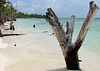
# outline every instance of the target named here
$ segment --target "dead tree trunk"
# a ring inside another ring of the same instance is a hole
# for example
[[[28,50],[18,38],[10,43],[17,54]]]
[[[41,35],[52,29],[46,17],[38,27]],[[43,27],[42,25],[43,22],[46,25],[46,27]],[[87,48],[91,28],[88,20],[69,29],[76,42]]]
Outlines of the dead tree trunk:
[[[15,30],[15,28],[13,24],[14,18],[14,8],[12,8],[11,13],[11,21],[10,26],[10,30],[14,30],[13,29]]]
[[[64,30],[57,17],[51,8],[48,8],[47,11],[48,11],[45,16],[46,21],[47,21],[54,33],[58,41],[63,53],[65,60],[67,68],[67,69],[72,70],[78,70],[80,69],[79,66],[78,51],[82,44],[84,40],[88,30],[89,30],[89,28],[98,10],[99,9],[96,4],[92,1],[89,3],[90,7],[88,14],[85,20],[78,36],[76,41],[74,42],[76,43],[72,43],[72,36],[74,27],[75,17],[74,15],[71,16],[70,23],[68,21],[66,24],[66,33]]]

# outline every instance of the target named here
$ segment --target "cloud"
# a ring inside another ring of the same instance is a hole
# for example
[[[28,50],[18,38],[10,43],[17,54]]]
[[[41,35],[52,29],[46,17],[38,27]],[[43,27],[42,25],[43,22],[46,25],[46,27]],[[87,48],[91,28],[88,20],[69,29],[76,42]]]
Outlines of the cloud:
[[[26,10],[25,11],[26,7],[30,4],[22,1],[16,1],[18,2],[14,2],[13,5],[16,9],[17,7],[18,12],[19,11],[25,12]]]
[[[21,1],[16,1],[18,2],[12,4],[15,6],[21,6],[21,7],[29,4]]]
[[[60,3],[56,1],[58,0],[33,0],[35,1],[31,1],[31,3],[21,2],[23,1],[18,1],[12,4],[15,6],[17,6],[17,9],[20,11],[30,13],[38,13],[40,14],[43,13],[41,14],[45,13],[46,9],[48,8],[52,8],[56,11],[60,11],[62,9],[66,9],[64,10],[68,9],[59,4]]]
[[[26,13],[30,13],[28,14],[32,13],[45,14],[47,8],[52,8],[54,10],[58,17],[69,17],[74,14],[75,15],[78,17],[86,17],[89,7],[89,2],[92,0],[80,0],[82,1],[78,0],[73,1],[75,0],[22,0],[16,1],[18,0],[11,0],[13,1],[13,5],[16,6],[17,6],[18,11],[25,12]],[[100,1],[99,0],[95,0],[95,2],[100,8]],[[99,13],[98,12],[97,17],[100,17],[100,10]]]

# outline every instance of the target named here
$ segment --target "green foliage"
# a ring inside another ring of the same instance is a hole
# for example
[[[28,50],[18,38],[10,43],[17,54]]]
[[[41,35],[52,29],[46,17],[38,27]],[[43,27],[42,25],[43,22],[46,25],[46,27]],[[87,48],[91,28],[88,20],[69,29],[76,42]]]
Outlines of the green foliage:
[[[15,7],[13,7],[11,2],[7,0],[0,0],[0,14],[2,14],[6,16],[11,16],[13,13],[13,15],[16,14],[17,10],[15,9],[13,8]]]
[[[25,13],[27,14],[20,12],[18,12],[16,16],[18,18],[43,18],[43,15],[33,14],[29,14]]]
[[[11,2],[7,0],[0,0],[0,18],[4,19],[2,18],[5,17],[9,17],[11,20],[13,16],[14,19],[15,17],[18,18],[43,18],[43,15],[33,14],[29,14],[25,13],[27,14],[20,12],[17,13],[17,11],[13,6]]]

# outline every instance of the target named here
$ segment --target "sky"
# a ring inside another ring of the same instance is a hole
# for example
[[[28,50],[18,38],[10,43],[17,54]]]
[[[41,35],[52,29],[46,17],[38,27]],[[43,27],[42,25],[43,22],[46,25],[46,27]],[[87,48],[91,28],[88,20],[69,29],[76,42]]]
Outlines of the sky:
[[[38,14],[42,14],[42,15],[46,13],[46,9],[48,8],[52,8],[53,10],[59,18],[68,18],[72,15],[74,15],[78,18],[85,18],[88,12],[89,8],[89,2],[93,0],[10,0],[13,4],[13,5],[18,11],[30,14],[32,13],[35,14],[35,13]],[[97,5],[100,9],[100,0],[94,0],[94,1]],[[96,16],[96,18],[100,18],[100,10],[99,10]]]

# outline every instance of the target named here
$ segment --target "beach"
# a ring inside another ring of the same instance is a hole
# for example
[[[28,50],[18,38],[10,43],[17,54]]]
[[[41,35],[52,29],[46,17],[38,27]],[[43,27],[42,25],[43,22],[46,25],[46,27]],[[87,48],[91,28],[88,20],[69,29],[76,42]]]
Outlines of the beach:
[[[17,20],[19,21],[15,22],[16,30],[14,31],[4,31],[4,33],[15,33],[24,34],[26,35],[14,36],[7,36],[0,38],[0,46],[1,44],[0,51],[0,71],[66,71],[66,66],[62,52],[58,43],[54,35],[50,35],[52,34],[52,32],[48,26],[49,25],[45,24],[44,19],[26,19],[19,19]],[[98,46],[96,42],[99,41],[99,35],[96,36],[97,41],[92,39],[95,38],[93,34],[94,32],[95,34],[97,33],[95,31],[92,31],[96,29],[94,27],[94,23],[92,27],[93,28],[95,29],[91,29],[90,30],[88,35],[85,41],[83,42],[85,42],[82,47],[79,51],[79,59],[83,61],[81,62],[80,63],[80,69],[83,71],[99,71],[100,63],[99,59],[100,61],[99,51],[100,49],[97,49],[96,48],[98,48],[99,44],[98,43]],[[83,22],[83,20],[82,19],[78,19],[77,23],[75,28],[74,36],[78,36],[75,33],[78,33],[77,27],[78,24]],[[36,28],[33,28],[32,25],[35,24],[36,26]],[[65,19],[60,19],[62,23]],[[48,31],[47,33],[43,33],[44,31]],[[98,30],[97,32],[98,33],[99,30],[100,29],[96,28]],[[94,43],[90,44],[94,41],[95,41],[95,43]],[[89,45],[92,44],[90,45],[94,47],[89,48],[91,47]],[[94,49],[90,49],[93,48],[94,48],[95,45],[95,48],[95,49]],[[97,20],[96,22],[99,20],[95,19]],[[72,39],[75,40],[75,38]],[[27,24],[29,25],[24,25]],[[67,20],[69,20],[68,18]],[[90,36],[91,34],[91,38]],[[90,40],[91,42],[89,42]]]

